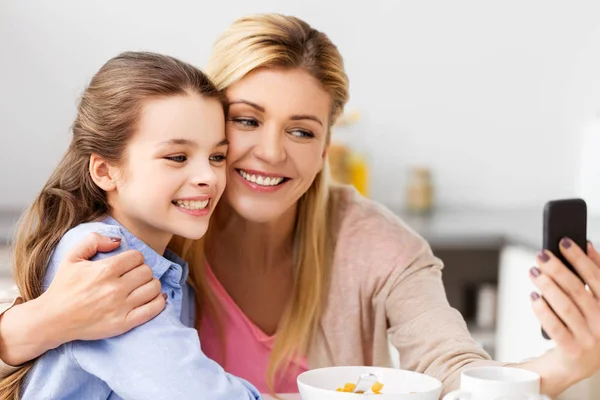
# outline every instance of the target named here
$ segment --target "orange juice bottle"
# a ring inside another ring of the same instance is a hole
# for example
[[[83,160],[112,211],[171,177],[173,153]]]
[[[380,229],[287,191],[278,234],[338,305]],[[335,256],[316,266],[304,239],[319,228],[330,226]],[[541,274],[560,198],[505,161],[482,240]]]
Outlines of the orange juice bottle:
[[[369,178],[368,163],[366,158],[363,154],[353,153],[350,157],[349,166],[350,178],[350,182],[363,196],[368,197],[369,193]]]

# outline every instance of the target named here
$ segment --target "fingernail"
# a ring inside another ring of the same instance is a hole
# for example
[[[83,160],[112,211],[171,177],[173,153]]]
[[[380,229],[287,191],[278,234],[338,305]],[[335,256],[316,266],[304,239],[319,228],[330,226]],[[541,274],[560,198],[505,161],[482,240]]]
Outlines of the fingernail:
[[[594,247],[592,242],[589,240],[587,242],[590,247],[591,245],[592,249]]]
[[[571,245],[571,240],[567,238],[563,238],[560,243],[563,248],[568,249]]]
[[[545,262],[549,261],[550,257],[549,256],[545,251],[541,251],[538,255],[538,257],[541,261],[545,263]]]
[[[541,270],[540,269],[536,267],[532,267],[530,270],[531,275],[535,277],[537,277],[541,274]]]
[[[539,294],[535,292],[531,292],[530,296],[533,301],[535,301],[539,299],[540,298]]]
[[[162,293],[163,298],[166,300],[167,300],[167,294],[166,293]]]
[[[114,242],[120,242],[121,240],[121,238],[119,237],[110,237],[110,240]]]

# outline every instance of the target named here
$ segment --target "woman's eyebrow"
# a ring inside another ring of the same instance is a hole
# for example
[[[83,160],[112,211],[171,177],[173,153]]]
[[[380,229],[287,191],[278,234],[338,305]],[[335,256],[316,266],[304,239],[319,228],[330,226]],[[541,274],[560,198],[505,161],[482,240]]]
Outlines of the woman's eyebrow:
[[[230,106],[236,104],[245,104],[250,106],[261,112],[265,113],[265,108],[253,102],[247,100],[241,99],[239,100],[237,100],[229,102],[229,104]]]

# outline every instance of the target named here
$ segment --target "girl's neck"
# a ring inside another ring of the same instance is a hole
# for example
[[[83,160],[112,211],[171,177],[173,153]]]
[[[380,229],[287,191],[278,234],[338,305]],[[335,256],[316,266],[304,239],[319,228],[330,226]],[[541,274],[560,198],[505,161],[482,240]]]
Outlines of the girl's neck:
[[[280,268],[285,261],[290,260],[293,253],[294,241],[294,234],[296,219],[296,207],[293,207],[276,220],[265,223],[258,223],[249,221],[238,214],[233,209],[226,201],[221,201],[216,208],[211,221],[211,227],[207,245],[207,254],[209,262],[217,269],[221,265],[228,268],[238,268],[264,270],[274,268]]]
[[[128,216],[116,209],[110,211],[110,216],[116,220],[126,229],[137,238],[153,249],[157,253],[162,256],[165,252],[167,246],[173,236],[171,233],[160,231],[137,219]]]

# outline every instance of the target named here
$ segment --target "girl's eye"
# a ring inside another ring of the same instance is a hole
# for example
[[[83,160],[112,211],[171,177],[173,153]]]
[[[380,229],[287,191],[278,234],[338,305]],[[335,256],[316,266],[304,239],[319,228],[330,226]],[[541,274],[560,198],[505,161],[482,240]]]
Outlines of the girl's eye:
[[[216,154],[218,155],[213,155],[209,157],[210,161],[220,163],[220,162],[224,162],[226,160],[226,156],[222,154]]]
[[[256,127],[260,126],[257,120],[252,118],[231,118],[230,121],[232,121],[234,124],[239,125],[243,127]]]
[[[178,163],[182,163],[186,161],[187,161],[187,157],[183,155],[179,155],[175,156],[169,156],[164,158]]]

